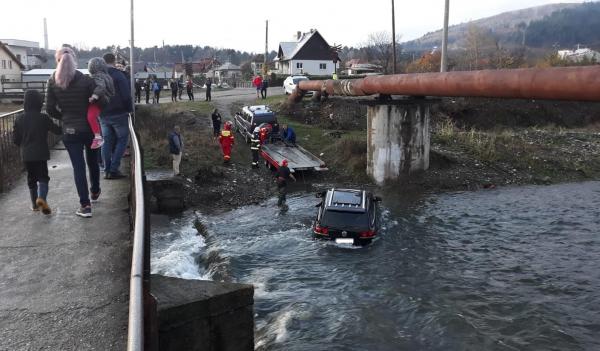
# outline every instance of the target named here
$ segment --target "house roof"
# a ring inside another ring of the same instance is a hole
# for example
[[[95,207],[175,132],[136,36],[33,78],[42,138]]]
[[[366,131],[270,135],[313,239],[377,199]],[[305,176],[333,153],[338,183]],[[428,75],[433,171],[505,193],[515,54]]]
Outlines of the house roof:
[[[48,76],[52,75],[55,70],[56,69],[33,69],[22,73],[22,75],[29,76]],[[89,73],[88,69],[76,69],[85,75],[89,75]]]
[[[306,46],[312,46],[307,44],[314,38],[319,38],[327,45],[327,50],[329,49],[329,45],[318,31],[316,29],[306,33],[303,33],[301,38],[296,42],[280,42],[278,56],[276,60],[282,61],[294,59],[302,50]],[[308,50],[314,50],[314,47]],[[326,55],[329,55],[328,51]]]
[[[227,62],[216,69],[217,71],[232,70],[240,70],[240,66],[238,66],[229,62]]]
[[[221,65],[219,61],[215,59],[211,58],[205,58],[203,59],[202,59],[198,62],[192,62],[192,71],[198,73],[204,73],[206,72],[213,67]],[[184,64],[180,63],[176,63],[173,69],[177,72],[182,72],[184,69]]]
[[[25,67],[20,61],[10,50],[4,43],[0,42],[0,49],[4,50],[9,56],[12,60],[16,62],[19,67],[23,70],[25,69]]]

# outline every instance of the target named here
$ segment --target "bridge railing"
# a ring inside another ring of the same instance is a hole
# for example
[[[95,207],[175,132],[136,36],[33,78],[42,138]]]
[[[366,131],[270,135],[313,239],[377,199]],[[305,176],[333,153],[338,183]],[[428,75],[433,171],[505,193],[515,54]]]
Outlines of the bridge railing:
[[[13,142],[13,127],[17,118],[24,113],[23,108],[15,111],[3,114],[0,114],[0,192],[4,191],[10,181],[18,177],[23,169],[19,148]],[[48,144],[51,148],[60,140],[60,136],[49,133],[48,138]]]
[[[133,119],[130,115],[129,122],[129,127],[131,139],[130,200],[130,217],[133,234],[133,244],[130,283],[130,294],[127,350],[132,351],[152,350],[157,348],[155,326],[156,301],[150,293],[150,216],[146,193],[146,178],[143,163],[143,153],[138,136],[135,131]]]
[[[5,81],[5,82],[0,83],[0,93],[16,93],[20,92],[22,93],[27,90],[37,90],[41,92],[45,92],[47,82],[45,81],[18,82]]]

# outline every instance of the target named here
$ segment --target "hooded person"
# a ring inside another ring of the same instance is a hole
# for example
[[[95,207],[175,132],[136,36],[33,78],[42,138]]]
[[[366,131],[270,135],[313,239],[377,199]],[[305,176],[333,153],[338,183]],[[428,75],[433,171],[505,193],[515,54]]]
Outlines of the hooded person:
[[[115,95],[115,91],[113,81],[108,72],[108,68],[103,58],[95,57],[88,62],[88,70],[96,85],[93,93],[89,100],[90,104],[88,108],[87,118],[91,129],[94,134],[94,139],[91,146],[92,149],[96,149],[102,146],[104,142],[101,134],[101,130],[98,118],[103,108],[108,104],[111,97]]]
[[[234,143],[234,138],[233,134],[231,130],[231,122],[227,121],[224,125],[224,130],[220,132],[219,139],[218,139],[222,149],[224,162],[229,162],[231,158],[231,149]]]
[[[90,149],[94,136],[88,123],[87,114],[89,99],[94,94],[95,84],[93,79],[76,70],[76,62],[75,55],[72,49],[68,47],[62,47],[56,51],[55,57],[57,62],[57,69],[48,81],[46,97],[46,111],[52,117],[63,120],[63,143],[68,153],[73,169],[74,180],[79,197],[80,207],[76,212],[79,217],[92,217],[91,201],[97,200],[100,195],[98,149]],[[89,185],[86,171],[86,160],[90,181]]]
[[[47,196],[49,188],[49,180],[47,162],[50,158],[50,154],[47,139],[48,131],[58,135],[63,131],[59,126],[52,122],[48,115],[41,113],[43,102],[43,96],[37,90],[29,90],[25,92],[24,105],[24,114],[19,116],[16,120],[13,126],[13,142],[21,148],[21,154],[23,162],[27,171],[27,183],[29,188],[32,211],[41,211],[47,215],[52,211],[47,203]]]

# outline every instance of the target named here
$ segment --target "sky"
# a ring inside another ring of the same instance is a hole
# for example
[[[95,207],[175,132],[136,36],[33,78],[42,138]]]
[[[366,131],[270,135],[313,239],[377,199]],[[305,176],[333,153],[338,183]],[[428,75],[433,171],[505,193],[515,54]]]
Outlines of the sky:
[[[391,0],[349,1],[313,0],[292,1],[272,0],[220,0],[216,1],[196,0],[134,0],[135,12],[135,33],[134,42],[137,47],[150,47],[171,44],[187,44],[225,48],[258,53],[264,52],[265,42],[265,21],[269,20],[269,51],[277,50],[279,41],[292,41],[297,31],[307,32],[312,28],[317,28],[330,45],[358,46],[366,42],[369,34],[381,31],[391,31]],[[53,49],[65,42],[84,48],[103,47],[111,45],[129,46],[130,34],[130,0],[31,0],[25,1],[3,0],[0,27],[0,39],[19,39],[37,41],[43,48],[43,17],[48,18],[49,48]],[[443,22],[444,0],[395,0],[396,33],[401,35],[401,41],[415,39],[428,32],[440,29]],[[507,0],[479,1],[465,0],[450,0],[450,25],[495,15],[502,12],[558,2],[579,2],[583,1]]]

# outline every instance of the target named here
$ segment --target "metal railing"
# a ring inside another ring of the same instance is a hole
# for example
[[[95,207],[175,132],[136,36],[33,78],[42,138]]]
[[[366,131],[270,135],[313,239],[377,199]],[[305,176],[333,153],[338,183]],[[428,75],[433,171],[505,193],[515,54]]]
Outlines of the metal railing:
[[[9,93],[18,92],[23,93],[27,90],[37,90],[41,92],[45,92],[47,81],[17,82],[8,81],[0,83],[0,93]]]
[[[133,116],[129,117],[129,127],[131,139],[131,159],[130,206],[131,210],[130,215],[133,233],[133,244],[130,283],[130,293],[127,350],[132,351],[152,350],[156,347],[155,336],[153,325],[155,320],[154,316],[156,307],[156,301],[150,294],[150,220],[145,193],[146,178],[143,165],[143,152],[134,127]]]
[[[25,112],[22,108],[18,110],[0,115],[0,192],[4,191],[9,182],[19,176],[23,168],[21,160],[19,147],[13,143],[13,127],[17,118]],[[49,147],[54,146],[60,139],[60,137],[50,133],[48,135],[48,143]]]

